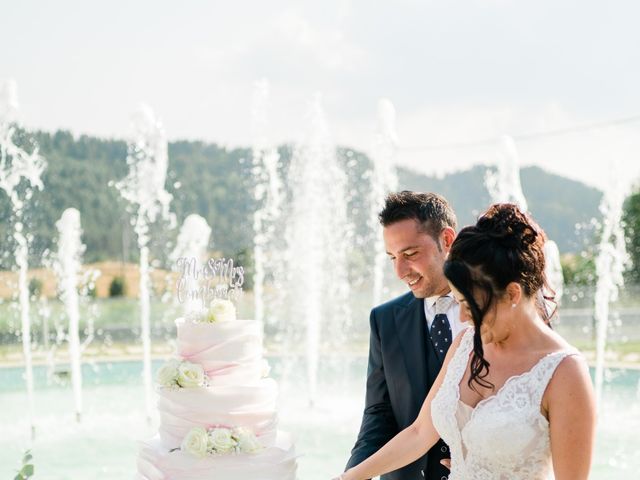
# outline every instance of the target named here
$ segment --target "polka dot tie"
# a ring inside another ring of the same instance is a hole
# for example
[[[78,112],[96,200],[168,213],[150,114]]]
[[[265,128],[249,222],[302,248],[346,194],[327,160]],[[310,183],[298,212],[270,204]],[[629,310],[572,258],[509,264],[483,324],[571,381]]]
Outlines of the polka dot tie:
[[[452,331],[446,312],[449,308],[453,300],[450,296],[444,296],[438,298],[436,302],[436,314],[432,323],[429,331],[434,348],[435,346],[436,354],[442,363],[452,342]]]

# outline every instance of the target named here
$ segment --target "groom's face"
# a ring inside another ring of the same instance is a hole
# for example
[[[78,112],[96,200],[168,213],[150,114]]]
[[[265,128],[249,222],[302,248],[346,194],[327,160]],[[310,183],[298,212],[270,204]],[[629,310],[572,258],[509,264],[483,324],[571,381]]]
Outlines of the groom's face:
[[[448,283],[443,272],[443,267],[450,245],[448,238],[449,232],[441,233],[437,239],[421,229],[419,223],[413,219],[405,219],[384,227],[383,232],[386,251],[393,264],[395,272],[398,278],[405,283],[417,298],[425,298],[430,296],[444,294],[449,291]]]

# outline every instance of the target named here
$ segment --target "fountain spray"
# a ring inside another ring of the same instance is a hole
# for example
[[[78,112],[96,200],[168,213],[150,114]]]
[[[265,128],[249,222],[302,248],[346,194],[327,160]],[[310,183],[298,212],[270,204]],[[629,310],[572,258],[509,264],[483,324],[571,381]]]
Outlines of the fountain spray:
[[[76,420],[80,422],[83,409],[82,399],[81,347],[79,337],[79,305],[78,284],[81,265],[81,257],[85,249],[81,241],[81,235],[80,212],[74,208],[68,208],[63,213],[60,219],[55,223],[59,233],[58,252],[54,266],[59,282],[60,297],[66,309],[69,320],[68,336],[72,382],[74,396]]]
[[[13,237],[17,244],[14,254],[19,273],[18,280],[19,302],[21,319],[23,351],[25,362],[25,376],[28,399],[27,407],[32,440],[35,435],[33,388],[33,375],[31,353],[31,341],[29,303],[29,293],[27,280],[28,266],[28,252],[30,236],[26,233],[23,221],[23,215],[26,203],[30,201],[35,189],[43,190],[41,176],[46,167],[46,161],[39,153],[37,147],[29,153],[15,143],[19,106],[17,98],[17,89],[14,81],[9,81],[4,83],[0,89],[0,189],[4,190],[9,197],[13,213],[14,227]]]
[[[257,204],[253,220],[254,242],[254,318],[259,321],[264,321],[265,313],[265,280],[267,276],[267,270],[271,265],[272,273],[277,274],[276,270],[279,263],[275,257],[274,243],[276,231],[275,227],[281,215],[283,186],[278,172],[280,157],[275,147],[270,146],[266,134],[268,120],[267,116],[269,96],[269,84],[265,78],[256,83],[253,96],[252,115],[253,144],[252,151],[252,172],[254,183],[254,198]]]
[[[338,162],[335,148],[331,140],[320,97],[316,95],[310,109],[309,116],[310,127],[306,141],[295,150],[289,176],[292,187],[292,202],[287,241],[290,303],[293,308],[293,318],[306,319],[306,349],[310,404],[315,401],[317,388],[317,371],[319,359],[322,326],[329,342],[338,342],[351,319],[349,307],[350,289],[348,280],[347,255],[352,235],[352,227],[347,221],[346,175]]]
[[[488,173],[485,179],[485,184],[490,195],[493,203],[515,203],[525,213],[528,209],[528,205],[521,186],[520,176],[519,157],[514,140],[509,136],[506,135],[501,138],[501,149],[498,156],[497,171]]]
[[[378,126],[374,141],[372,158],[371,187],[370,203],[371,209],[369,216],[369,229],[373,237],[374,252],[373,285],[373,305],[381,303],[382,298],[384,274],[384,267],[387,262],[387,257],[382,236],[379,232],[378,214],[383,208],[386,195],[397,190],[398,184],[397,172],[395,166],[395,158],[398,142],[395,125],[396,119],[395,109],[391,101],[387,99],[380,99],[378,103]]]
[[[180,229],[177,239],[175,248],[169,256],[170,261],[174,267],[178,267],[178,263],[181,259],[190,261],[194,259],[198,262],[204,262],[206,255],[212,230],[204,218],[196,214],[191,214],[186,217]],[[183,309],[186,314],[199,308],[202,308],[202,299],[198,299],[188,295],[183,304]],[[187,275],[183,277],[188,284],[184,286],[187,291],[197,291],[197,281],[195,276]]]
[[[141,335],[143,346],[143,374],[147,417],[150,421],[152,409],[152,386],[150,328],[149,228],[152,223],[159,219],[166,219],[173,223],[174,219],[168,208],[172,197],[165,189],[165,184],[168,165],[167,143],[163,127],[150,107],[142,105],[131,118],[132,136],[128,146],[127,164],[130,170],[125,178],[115,184],[121,195],[128,203],[128,210],[132,217],[132,224],[137,237],[137,241],[140,252],[140,282],[139,286],[141,329]]]
[[[628,189],[623,183],[619,176],[612,174],[613,179],[604,193],[600,206],[600,210],[603,216],[601,236],[595,264],[596,268],[595,318],[596,322],[596,357],[595,386],[597,405],[601,405],[604,371],[604,361],[607,333],[609,322],[609,304],[617,299],[619,289],[623,284],[623,273],[629,258],[626,251],[624,230],[621,222],[624,202]]]

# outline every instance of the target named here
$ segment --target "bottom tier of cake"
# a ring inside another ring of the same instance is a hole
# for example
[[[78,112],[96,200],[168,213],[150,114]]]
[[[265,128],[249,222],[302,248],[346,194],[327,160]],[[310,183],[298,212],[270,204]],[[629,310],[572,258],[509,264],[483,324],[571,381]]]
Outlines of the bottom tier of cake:
[[[142,443],[137,465],[137,480],[296,480],[296,454],[290,435],[282,432],[278,432],[275,444],[256,453],[247,453],[227,454],[198,458],[179,450],[169,451],[162,446],[159,437]]]

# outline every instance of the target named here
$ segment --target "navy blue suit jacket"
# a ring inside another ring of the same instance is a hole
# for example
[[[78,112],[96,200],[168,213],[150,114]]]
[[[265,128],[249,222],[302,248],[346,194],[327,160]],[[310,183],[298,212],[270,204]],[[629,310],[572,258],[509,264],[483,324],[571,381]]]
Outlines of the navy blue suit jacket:
[[[373,309],[370,316],[371,331],[365,406],[360,431],[346,468],[357,465],[373,454],[398,433],[412,423],[417,417],[425,399],[442,366],[428,336],[426,319],[424,311],[424,300],[417,298],[410,292]],[[445,444],[440,440],[425,456],[400,469],[382,476],[382,480],[440,480],[448,477],[449,470],[440,464],[440,460],[450,456]]]

